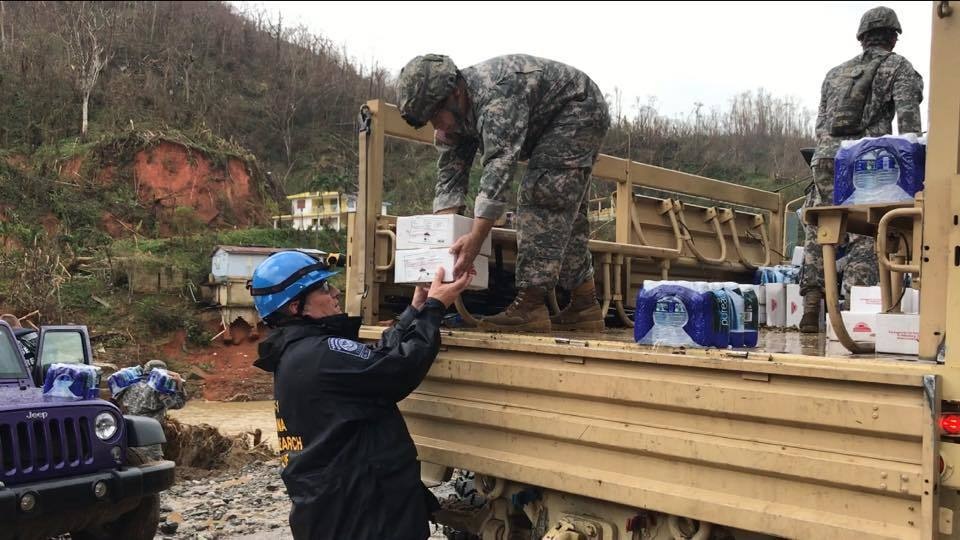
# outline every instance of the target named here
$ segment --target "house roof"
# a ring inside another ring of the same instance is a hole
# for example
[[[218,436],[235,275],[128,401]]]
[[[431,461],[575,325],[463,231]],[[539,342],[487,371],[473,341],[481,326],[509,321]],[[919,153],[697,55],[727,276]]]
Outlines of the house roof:
[[[304,192],[287,196],[286,198],[289,199],[315,198],[318,197],[330,197],[339,196],[341,192],[331,191],[326,192]]]

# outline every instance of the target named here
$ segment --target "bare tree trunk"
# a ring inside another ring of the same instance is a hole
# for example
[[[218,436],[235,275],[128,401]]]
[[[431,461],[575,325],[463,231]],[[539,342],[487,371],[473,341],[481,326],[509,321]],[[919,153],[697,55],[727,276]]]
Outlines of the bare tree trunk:
[[[82,119],[81,136],[84,137],[86,136],[88,129],[88,119],[89,101],[90,93],[86,92],[83,97],[82,106]]]
[[[0,51],[6,52],[6,43],[5,26],[6,22],[5,13],[5,6],[4,1],[0,0]]]
[[[153,3],[153,10],[151,22],[150,33],[150,40],[152,41],[154,37],[155,25],[157,16],[158,6],[158,2],[155,0]]]

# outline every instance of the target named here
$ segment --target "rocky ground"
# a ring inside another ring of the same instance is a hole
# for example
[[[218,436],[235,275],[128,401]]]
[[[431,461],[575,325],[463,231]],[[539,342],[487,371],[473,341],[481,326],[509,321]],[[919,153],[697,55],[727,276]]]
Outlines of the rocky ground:
[[[181,540],[250,539],[279,540],[292,539],[287,522],[290,503],[279,475],[277,460],[255,462],[236,469],[208,474],[192,474],[188,471],[175,486],[161,495],[161,524],[156,539]],[[446,497],[452,490],[445,485],[434,492],[440,497]],[[438,530],[433,537],[440,539],[445,537]]]

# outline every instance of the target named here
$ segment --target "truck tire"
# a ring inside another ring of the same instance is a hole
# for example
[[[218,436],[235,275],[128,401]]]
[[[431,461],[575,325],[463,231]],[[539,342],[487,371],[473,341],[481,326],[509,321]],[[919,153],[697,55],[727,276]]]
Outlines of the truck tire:
[[[460,500],[465,503],[475,507],[482,507],[486,502],[486,498],[481,495],[476,488],[476,473],[469,471],[459,470],[452,480],[454,489]]]
[[[138,505],[132,510],[119,516],[115,521],[77,532],[71,532],[72,540],[107,540],[112,539],[151,540],[155,537],[160,521],[160,501],[159,494],[150,494],[142,497]],[[149,456],[140,449],[130,447],[127,451],[127,465],[137,467],[153,461]]]

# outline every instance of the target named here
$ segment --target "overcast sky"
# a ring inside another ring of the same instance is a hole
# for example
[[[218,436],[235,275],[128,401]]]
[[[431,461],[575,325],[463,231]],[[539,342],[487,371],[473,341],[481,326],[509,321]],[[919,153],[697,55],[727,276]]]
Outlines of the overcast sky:
[[[896,10],[904,30],[895,51],[908,58],[925,80],[923,115],[926,130],[931,14],[931,2],[669,2],[618,3],[598,2],[406,2],[232,2],[283,15],[284,25],[301,24],[345,47],[349,55],[366,66],[378,64],[395,75],[410,58],[430,51],[449,55],[461,68],[500,54],[526,53],[562,61],[586,71],[608,95],[618,88],[623,96],[624,114],[629,114],[636,97],[645,103],[653,96],[660,112],[671,116],[688,113],[698,101],[710,107],[725,105],[734,94],[763,87],[776,96],[793,96],[815,113],[819,98],[820,85],[828,69],[856,55],[860,49],[855,36],[861,13],[877,5],[886,5]]]

